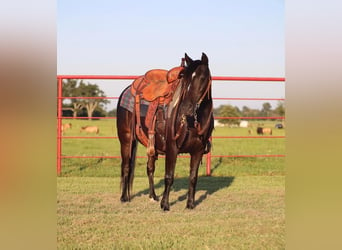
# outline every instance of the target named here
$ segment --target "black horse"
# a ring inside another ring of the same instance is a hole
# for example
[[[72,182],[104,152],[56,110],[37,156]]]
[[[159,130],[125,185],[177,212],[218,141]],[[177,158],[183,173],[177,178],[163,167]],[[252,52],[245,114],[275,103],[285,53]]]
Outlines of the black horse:
[[[211,76],[208,64],[208,57],[203,52],[200,60],[192,60],[185,52],[185,57],[183,60],[184,69],[179,73],[178,77],[180,81],[177,89],[170,104],[158,107],[157,112],[163,118],[158,120],[155,129],[155,149],[154,154],[148,154],[147,171],[149,182],[149,197],[157,201],[159,201],[154,189],[154,181],[155,161],[159,154],[165,154],[165,176],[164,180],[165,188],[161,204],[162,210],[170,210],[169,193],[174,180],[174,174],[176,161],[178,153],[188,153],[191,155],[188,197],[186,207],[192,210],[195,206],[195,193],[199,166],[203,155],[209,152],[211,147],[209,140],[214,126],[212,95],[211,94]],[[121,145],[121,155],[122,159],[121,168],[121,186],[122,190],[121,201],[124,202],[131,201],[130,193],[133,182],[137,142],[140,141],[135,128],[137,122],[133,113],[120,105],[124,91],[120,96],[117,108],[117,129],[118,135]],[[141,117],[143,130],[147,133],[144,117]]]

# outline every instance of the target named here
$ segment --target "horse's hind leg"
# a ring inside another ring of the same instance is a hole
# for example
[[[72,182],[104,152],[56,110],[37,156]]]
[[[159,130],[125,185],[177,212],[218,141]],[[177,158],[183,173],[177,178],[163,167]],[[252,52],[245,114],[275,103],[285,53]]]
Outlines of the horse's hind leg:
[[[132,141],[132,142],[122,145],[121,146],[121,155],[122,159],[121,166],[121,186],[122,190],[121,201],[124,202],[130,201],[130,197],[133,184],[134,172],[135,165],[136,145],[136,141]]]
[[[133,138],[132,122],[132,113],[129,112],[119,107],[118,106],[117,113],[117,122],[118,136],[120,141],[121,149],[121,188],[122,190],[121,201],[124,202],[130,201],[130,195],[132,187],[134,175],[135,161],[136,150],[137,144],[136,140]]]
[[[155,166],[155,162],[157,158],[158,157],[154,155],[152,156],[148,156],[147,169],[147,174],[149,181],[149,198],[154,199],[152,200],[158,201],[159,199],[155,193],[154,184],[154,178]]]

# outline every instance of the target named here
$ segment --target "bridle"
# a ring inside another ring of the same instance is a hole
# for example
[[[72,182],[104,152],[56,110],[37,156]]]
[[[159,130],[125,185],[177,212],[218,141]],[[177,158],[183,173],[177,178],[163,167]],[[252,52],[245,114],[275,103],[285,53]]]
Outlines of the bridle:
[[[196,104],[196,107],[199,107],[203,100],[206,94],[208,94],[208,98],[209,96],[209,92],[212,82],[211,76],[210,75],[209,82],[206,89],[202,95],[199,100]]]
[[[203,100],[208,93],[208,99],[209,97],[209,92],[212,82],[211,77],[210,77],[208,85],[205,91],[202,95],[198,102],[196,104],[193,115],[194,117],[194,126],[197,130],[198,135],[203,135],[203,134],[209,125],[210,123],[210,119],[207,119],[207,120],[204,127],[203,125],[203,128],[201,128],[200,124],[197,119],[197,112]],[[213,112],[213,109],[212,106],[210,112],[209,117],[211,116]]]
[[[208,128],[211,119],[207,119],[207,120],[203,127],[202,128],[200,124],[198,121],[197,114],[200,106],[207,94],[209,99],[210,95],[210,89],[212,84],[212,80],[210,75],[209,80],[209,81],[205,90],[199,99],[196,103],[195,107],[193,111],[194,122],[194,126],[197,130],[198,135],[203,135],[207,128]],[[183,114],[181,122],[181,129],[184,125],[186,120]],[[212,106],[209,115],[210,118],[213,112],[213,109]],[[186,91],[184,91],[183,95],[184,97],[184,95]]]

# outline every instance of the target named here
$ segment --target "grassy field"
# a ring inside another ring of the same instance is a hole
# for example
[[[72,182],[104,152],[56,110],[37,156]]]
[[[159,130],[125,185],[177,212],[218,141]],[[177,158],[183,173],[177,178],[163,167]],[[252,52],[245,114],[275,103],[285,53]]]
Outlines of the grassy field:
[[[260,249],[285,249],[285,200],[285,179],[284,158],[212,158],[212,177],[205,177],[205,158],[200,169],[196,197],[196,208],[192,211],[185,209],[188,184],[189,159],[177,159],[176,177],[170,197],[171,212],[163,212],[158,203],[148,200],[148,182],[145,169],[146,159],[138,159],[136,169],[132,202],[125,204],[120,203],[120,161],[116,159],[63,159],[62,174],[57,180],[57,239],[58,249]],[[284,139],[214,139],[212,155],[231,154],[285,154]],[[63,139],[63,155],[119,155],[119,145],[117,140],[109,139]],[[100,126],[100,136],[116,136],[115,121],[111,120],[91,121],[77,120],[73,122],[73,129],[66,132],[65,136],[80,136],[79,127],[88,124]],[[155,183],[157,195],[161,195],[163,190],[164,159],[160,158],[157,162]],[[213,135],[248,135],[248,128],[216,128]],[[274,130],[274,135],[285,135],[285,130]],[[144,148],[140,145],[138,155],[145,155]],[[274,126],[270,123],[264,126]]]
[[[269,175],[280,174],[284,174],[284,169],[281,167],[284,162],[284,158],[224,158],[218,157],[212,159],[212,173],[219,176],[236,175],[256,175],[265,174]],[[212,155],[248,155],[279,154],[285,154],[285,138],[270,139],[266,138],[264,139],[213,139]],[[93,159],[86,158],[82,159],[62,159],[62,176],[116,177],[120,175],[120,159]],[[118,139],[63,139],[62,148],[63,155],[71,156],[120,156],[120,149]],[[63,135],[68,136],[96,136],[93,134],[85,134],[80,132],[80,127],[87,125],[96,125],[100,128],[100,132],[98,136],[116,136],[116,120],[101,120],[97,121],[79,120],[66,120],[65,122],[71,122],[74,127]],[[248,128],[221,128],[214,129],[213,136],[248,136]],[[177,160],[176,175],[185,176],[188,174],[188,169],[189,159],[180,158]],[[146,159],[138,157],[136,165],[137,176],[145,176],[145,171]],[[157,162],[156,177],[163,177],[164,173],[164,159],[160,158]],[[273,135],[278,136],[285,135],[285,130],[273,129]],[[146,156],[145,148],[139,144],[138,149],[138,155],[142,156]],[[203,165],[199,171],[199,175],[205,175],[205,163],[206,159],[204,156]],[[275,122],[270,122],[264,125],[273,128]],[[255,135],[256,125],[254,125],[254,135]]]

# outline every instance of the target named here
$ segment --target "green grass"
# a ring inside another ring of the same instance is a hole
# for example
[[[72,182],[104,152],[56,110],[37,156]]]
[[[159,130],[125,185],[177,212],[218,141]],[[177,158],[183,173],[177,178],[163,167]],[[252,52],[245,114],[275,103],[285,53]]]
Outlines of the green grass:
[[[284,158],[229,158],[213,157],[211,162],[213,174],[221,176],[234,175],[261,175],[284,174]],[[285,154],[285,138],[273,139],[265,139],[213,139],[212,155],[253,155],[276,154]],[[82,159],[62,159],[62,176],[81,176],[116,177],[120,175],[120,159],[93,159],[86,158]],[[120,147],[118,139],[63,139],[62,148],[62,154],[68,156],[120,156]],[[79,120],[66,120],[62,122],[72,122],[73,128],[65,133],[65,136],[95,136],[91,134],[80,133],[80,127],[87,125],[96,125],[100,127],[100,132],[99,136],[116,136],[116,120],[101,120],[97,121]],[[225,128],[216,128],[213,133],[213,136],[248,136],[248,128]],[[176,176],[186,176],[188,173],[189,159],[185,158],[178,158],[177,162],[176,171]],[[146,170],[146,159],[138,158],[136,164],[136,176],[145,176]],[[164,159],[160,157],[156,164],[156,177],[162,177],[164,170]],[[203,157],[203,164],[200,168],[199,175],[205,175],[206,157]],[[145,148],[139,144],[138,149],[138,155],[142,156],[146,156]],[[273,129],[273,135],[285,135],[285,130],[281,130]],[[274,122],[270,122],[264,126],[274,127]]]
[[[61,177],[57,180],[58,195],[57,214],[57,241],[59,249],[208,249],[285,249],[284,236],[285,221],[284,214],[284,176],[251,176],[231,177],[200,177],[198,183],[198,190],[196,194],[197,207],[193,210],[185,210],[187,186],[187,178],[176,178],[170,197],[171,211],[162,213],[158,203],[150,201],[147,194],[147,179],[142,177],[135,178],[135,195],[132,201],[126,204],[121,204],[119,200],[119,178]],[[162,194],[162,179],[156,179],[157,194]]]
[[[57,178],[57,249],[285,249],[285,175],[284,158],[212,158],[212,177],[205,177],[205,157],[200,168],[196,196],[196,207],[193,211],[185,209],[188,184],[189,159],[177,159],[175,181],[170,196],[170,212],[162,212],[159,204],[148,199],[148,181],[146,175],[146,159],[137,159],[132,202],[123,204],[120,201],[120,159],[63,159],[62,176]],[[213,143],[213,155],[228,154],[285,154],[284,139],[216,139]],[[119,155],[119,145],[116,139],[63,139],[63,155]],[[73,122],[73,129],[66,132],[65,136],[79,136],[79,127],[89,124],[100,126],[100,136],[116,136],[115,121],[111,120],[91,121],[77,120]],[[164,159],[160,158],[157,162],[155,177],[156,194],[161,196],[163,189]],[[248,129],[236,128],[217,128],[213,135],[248,135]],[[274,130],[274,135],[285,135],[285,130]],[[138,151],[138,155],[145,155],[144,148],[140,145]]]

